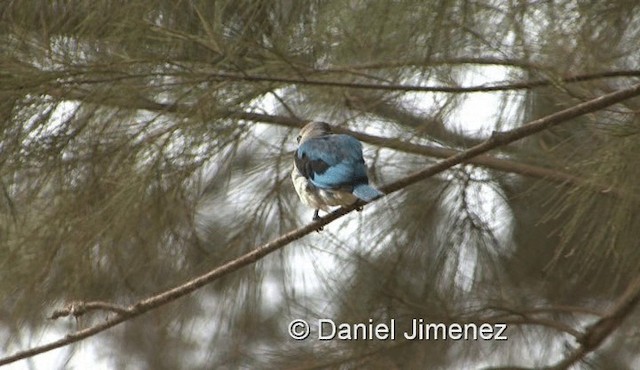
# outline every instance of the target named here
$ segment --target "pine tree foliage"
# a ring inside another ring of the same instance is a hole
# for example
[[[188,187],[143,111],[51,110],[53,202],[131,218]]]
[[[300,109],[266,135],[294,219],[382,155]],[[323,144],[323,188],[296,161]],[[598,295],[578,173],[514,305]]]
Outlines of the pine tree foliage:
[[[103,301],[127,305],[184,282],[310,221],[312,212],[300,204],[290,182],[291,156],[299,126],[309,120],[323,120],[352,131],[382,137],[374,143],[365,141],[365,155],[373,182],[382,185],[434,163],[438,158],[415,153],[411,145],[462,150],[489,138],[492,131],[505,130],[639,82],[640,6],[624,1],[295,1],[225,0],[219,1],[11,0],[0,3],[0,339],[7,354],[35,345],[43,333],[63,334],[101,322],[108,313],[91,313],[76,320],[46,320],[51,311],[72,301]],[[575,337],[609,309],[639,272],[640,250],[635,232],[639,229],[640,100],[632,99],[563,124],[489,153],[496,159],[514,162],[512,171],[474,164],[460,165],[378,201],[265,258],[183,298],[67,349],[72,364],[91,345],[96,360],[114,368],[475,368],[508,366],[539,367],[553,365],[579,344]],[[287,323],[296,318],[354,323],[398,321],[398,332],[416,318],[435,323],[508,323],[508,341],[293,341],[287,334]],[[578,368],[634,368],[640,364],[637,309],[616,329],[605,344],[580,360]],[[490,96],[495,114],[479,123],[484,130],[472,130],[460,122],[474,113],[467,103]],[[518,166],[531,165],[580,180],[562,183],[552,177],[523,175]]]

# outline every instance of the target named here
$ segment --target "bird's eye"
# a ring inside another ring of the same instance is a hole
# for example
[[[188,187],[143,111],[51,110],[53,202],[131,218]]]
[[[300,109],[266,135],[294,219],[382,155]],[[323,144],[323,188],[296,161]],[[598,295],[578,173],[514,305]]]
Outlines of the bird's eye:
[[[302,137],[300,136],[302,135],[298,135],[296,139],[298,143],[299,143]]]

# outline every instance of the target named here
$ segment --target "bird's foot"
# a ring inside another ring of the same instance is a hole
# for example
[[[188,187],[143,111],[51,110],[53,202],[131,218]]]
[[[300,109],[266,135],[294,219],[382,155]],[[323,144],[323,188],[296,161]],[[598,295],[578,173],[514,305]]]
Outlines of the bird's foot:
[[[363,206],[358,206],[354,209],[358,212],[361,212],[363,210]]]
[[[316,221],[320,219],[319,212],[319,210],[315,210],[312,220],[312,221]],[[323,228],[324,227],[320,226],[316,229],[316,232],[319,232],[323,230]]]

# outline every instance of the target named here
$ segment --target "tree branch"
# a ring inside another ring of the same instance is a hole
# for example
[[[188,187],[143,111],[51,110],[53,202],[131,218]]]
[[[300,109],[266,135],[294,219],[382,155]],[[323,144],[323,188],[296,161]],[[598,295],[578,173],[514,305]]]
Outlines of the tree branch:
[[[492,92],[529,89],[553,85],[559,83],[566,83],[581,82],[598,79],[606,78],[629,77],[640,77],[640,70],[622,70],[620,71],[612,71],[590,74],[570,76],[556,79],[542,79],[502,84],[488,84],[465,87],[445,86],[424,86],[400,84],[376,84],[353,82],[323,80],[302,78],[282,77],[277,77],[253,75],[245,75],[219,72],[206,74],[207,79],[217,81],[272,82],[277,83],[315,86],[336,87],[355,89],[362,89],[386,91],[415,92],[463,93]]]
[[[633,97],[640,95],[640,84],[636,84],[628,88],[619,90],[588,101],[530,122],[522,126],[512,130],[501,132],[494,132],[490,139],[439,162],[423,170],[408,176],[381,189],[387,193],[394,192],[414,183],[420,181],[455,165],[465,162],[474,157],[496,148],[516,141],[577,117],[599,110]]]
[[[76,301],[78,302],[72,302],[65,307],[54,311],[48,319],[56,319],[61,317],[70,316],[79,317],[90,311],[102,310],[119,314],[126,315],[129,310],[125,307],[107,302],[96,301],[88,302]]]
[[[321,70],[328,72],[341,72],[357,70],[385,69],[404,68],[413,66],[416,67],[430,67],[442,65],[463,65],[467,64],[476,65],[493,65],[509,67],[517,67],[523,69],[535,69],[540,70],[545,69],[545,66],[540,65],[518,59],[509,59],[489,57],[454,57],[452,58],[443,58],[439,59],[391,61],[357,64],[327,68]]]
[[[499,158],[485,154],[476,156],[464,161],[466,163],[480,166],[500,171],[518,174],[525,176],[541,178],[556,182],[560,184],[591,186],[600,192],[613,194],[617,196],[624,196],[619,191],[606,184],[594,184],[584,178],[561,171],[511,160]],[[393,149],[402,152],[438,158],[448,158],[462,152],[453,149],[410,143],[402,140],[383,137],[359,132],[340,127],[334,127],[334,132],[348,134],[355,137],[361,141],[377,146]],[[258,122],[266,122],[293,128],[301,128],[307,121],[294,118],[247,112],[229,113],[234,118]]]
[[[271,253],[333,221],[344,216],[363,204],[359,202],[349,207],[341,208],[305,226],[287,233],[249,252],[179,286],[142,300],[125,308],[125,312],[117,314],[101,323],[68,335],[62,339],[13,354],[0,359],[0,365],[4,365],[77,342],[87,338],[193,292],[223,276],[255,262]],[[594,112],[627,99],[640,95],[640,83],[631,87],[611,93],[531,122],[513,130],[494,134],[491,138],[482,143],[439,162],[420,171],[380,188],[387,194],[393,193],[488,151],[542,131],[553,126],[588,113]],[[597,334],[585,336],[582,348],[587,351],[597,345],[614,329],[613,323],[606,326],[598,325],[594,326],[600,329]],[[631,310],[640,298],[640,280],[636,280],[633,297],[619,310],[624,311],[624,315],[619,313],[608,318],[617,322]]]
[[[615,70],[554,78],[546,78],[507,83],[492,83],[465,87],[455,86],[428,86],[401,84],[387,84],[332,80],[315,79],[303,77],[251,75],[237,73],[221,72],[195,71],[190,74],[191,78],[186,81],[190,84],[208,81],[233,81],[256,82],[268,82],[282,84],[289,84],[371,90],[402,92],[424,92],[456,94],[461,93],[476,93],[521,90],[550,86],[562,83],[570,83],[583,82],[601,79],[629,77],[640,77],[640,70]],[[63,79],[65,85],[79,85],[112,83],[116,81],[133,80],[145,80],[153,77],[157,77],[159,73],[149,74],[131,73],[131,74],[120,71],[105,71],[105,76],[97,78],[92,75],[96,72],[91,70],[91,77],[85,79],[84,75],[88,72],[83,69],[68,71],[64,73],[50,73],[50,80],[54,81]],[[169,71],[161,74],[167,77],[172,76],[178,78],[183,77],[185,73]],[[308,70],[308,74],[327,74],[327,72],[320,70]],[[177,84],[186,83],[179,80]]]
[[[567,314],[572,315],[579,314],[600,317],[604,317],[603,313],[597,310],[578,306],[562,305],[551,305],[553,306],[541,307],[536,307],[524,310],[520,310],[513,308],[499,306],[489,307],[486,308],[498,311],[503,311],[507,315],[513,314],[522,315],[552,314]]]
[[[624,196],[616,189],[612,189],[608,184],[594,184],[581,177],[557,170],[487,155],[479,155],[464,162],[500,171],[513,173],[525,176],[541,178],[561,184],[591,186],[598,192],[609,193],[618,196]],[[461,152],[453,149],[411,143],[401,140],[366,134],[336,126],[334,131],[351,135],[366,143],[407,153],[429,156],[437,158],[448,158]],[[298,118],[250,112],[226,112],[227,117],[256,122],[264,122],[292,128],[301,128],[307,121]],[[174,104],[159,103],[145,99],[131,100],[118,98],[118,105],[128,109],[142,109],[151,111],[173,113],[188,112],[192,107],[182,104]],[[53,89],[47,93],[60,99],[69,99],[92,103],[110,104],[109,100],[102,97],[98,101],[81,91],[76,90],[63,92],[59,89]]]
[[[446,146],[455,147],[466,147],[478,144],[484,139],[470,136],[447,127],[444,121],[441,117],[422,117],[409,109],[405,108],[387,100],[364,93],[353,92],[355,93],[345,93],[345,98],[346,104],[350,109],[377,116],[385,120],[389,120],[418,131],[424,136],[425,135]]]
[[[597,349],[622,323],[627,316],[637,307],[640,300],[640,276],[637,276],[629,285],[616,304],[605,316],[594,323],[587,330],[578,340],[580,346],[558,363],[548,368],[551,370],[564,370],[569,368],[581,360],[587,355]]]
[[[629,285],[616,304],[609,312],[589,327],[583,334],[575,336],[580,345],[566,357],[554,365],[543,368],[547,370],[565,370],[570,368],[590,353],[596,350],[622,323],[627,316],[637,307],[640,302],[640,276],[637,276]],[[486,367],[482,370],[521,369],[530,369],[525,367],[505,366],[499,367]]]

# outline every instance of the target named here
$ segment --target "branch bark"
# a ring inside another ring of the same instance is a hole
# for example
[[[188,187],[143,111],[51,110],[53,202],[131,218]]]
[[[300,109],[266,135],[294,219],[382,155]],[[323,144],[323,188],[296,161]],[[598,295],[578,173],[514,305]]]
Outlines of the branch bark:
[[[70,334],[56,341],[15,353],[0,359],[0,365],[4,365],[80,341],[184,296],[230,273],[255,262],[271,253],[333,221],[344,216],[363,204],[359,202],[352,206],[339,209],[305,226],[287,233],[245,254],[183,284],[125,307],[123,312],[96,325]],[[393,193],[488,151],[542,131],[553,126],[588,113],[594,112],[633,97],[640,95],[640,83],[627,88],[600,97],[531,122],[516,129],[504,132],[495,132],[491,138],[482,143],[439,162],[420,171],[380,188],[387,194]],[[602,334],[586,337],[582,347],[584,351],[589,351],[593,346],[597,346],[616,326],[610,325],[601,330]],[[632,296],[621,308],[626,315],[635,305],[640,297],[640,293]],[[620,315],[616,315],[607,320],[619,320]],[[634,287],[640,291],[640,279]]]
[[[581,345],[563,359],[556,364],[548,368],[550,370],[564,370],[569,368],[581,360],[590,353],[594,351],[619,327],[627,316],[637,307],[640,300],[640,276],[637,276],[629,285],[616,304],[605,316],[597,321],[587,329],[585,333],[577,340]]]

